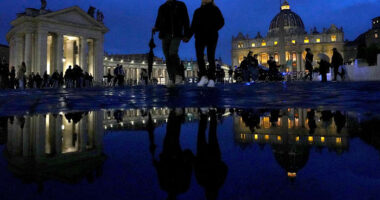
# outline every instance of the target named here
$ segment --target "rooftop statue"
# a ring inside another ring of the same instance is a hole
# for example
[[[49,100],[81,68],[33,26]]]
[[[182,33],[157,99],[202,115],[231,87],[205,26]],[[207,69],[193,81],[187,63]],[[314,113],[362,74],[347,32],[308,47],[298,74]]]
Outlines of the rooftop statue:
[[[103,22],[104,18],[104,17],[103,13],[99,10],[97,10],[97,16],[96,20],[99,22]]]
[[[41,0],[41,10],[45,10],[47,6],[47,1],[45,0]]]
[[[92,17],[94,18],[94,16],[96,8],[92,6],[90,6],[88,10],[88,14]]]

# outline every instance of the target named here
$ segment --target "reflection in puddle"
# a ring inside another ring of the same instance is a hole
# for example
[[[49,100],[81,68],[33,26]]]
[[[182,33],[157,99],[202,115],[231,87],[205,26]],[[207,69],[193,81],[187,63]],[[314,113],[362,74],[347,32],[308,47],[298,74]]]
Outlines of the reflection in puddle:
[[[380,121],[375,118],[368,120],[362,120],[359,114],[349,112],[291,108],[282,110],[270,109],[266,110],[238,109],[179,108],[175,109],[163,108],[139,109],[51,114],[30,116],[0,117],[0,144],[5,146],[4,155],[8,164],[8,168],[14,176],[28,183],[37,183],[39,192],[43,192],[44,182],[53,180],[65,183],[78,183],[85,179],[91,183],[101,177],[106,159],[103,142],[104,136],[116,132],[147,131],[150,145],[136,150],[149,149],[150,155],[160,188],[166,195],[170,199],[185,193],[192,187],[191,180],[194,174],[196,182],[203,189],[203,195],[208,199],[216,199],[225,184],[230,170],[221,152],[224,147],[220,142],[230,140],[233,136],[233,141],[238,148],[244,150],[248,149],[252,146],[257,146],[263,151],[265,146],[269,146],[276,162],[283,170],[283,175],[293,182],[310,160],[312,148],[321,153],[324,148],[339,155],[349,151],[351,138],[358,137],[367,144],[380,150],[380,137],[378,133],[378,125]],[[190,124],[195,138],[194,148],[182,148],[181,135],[181,128],[183,124]],[[167,127],[161,145],[156,140],[157,129]],[[233,130],[229,137],[222,137],[216,132],[228,132]],[[228,121],[232,122],[230,127],[221,122]],[[237,150],[230,150],[235,152],[234,156],[239,157]]]

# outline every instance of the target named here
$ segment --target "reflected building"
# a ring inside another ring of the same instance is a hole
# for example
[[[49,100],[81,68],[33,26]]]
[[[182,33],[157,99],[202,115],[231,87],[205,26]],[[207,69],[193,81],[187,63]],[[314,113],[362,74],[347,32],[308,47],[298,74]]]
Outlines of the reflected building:
[[[37,182],[41,188],[43,182],[49,180],[56,180],[68,183],[77,183],[86,177],[90,183],[94,180],[94,175],[101,175],[102,166],[106,158],[103,152],[103,139],[104,131],[101,124],[96,122],[103,120],[103,116],[102,112],[91,112],[89,113],[71,113],[63,115],[56,115],[50,114],[46,115],[26,116],[20,116],[16,117],[13,123],[8,122],[8,138],[4,154],[8,162],[10,171],[17,177],[27,182]]]
[[[233,117],[235,142],[243,147],[248,145],[257,144],[262,147],[267,144],[271,146],[275,159],[280,166],[286,171],[288,177],[292,179],[296,177],[298,172],[308,163],[310,149],[314,147],[319,149],[326,148],[337,153],[341,153],[348,150],[349,146],[349,136],[346,123],[348,117],[337,110],[334,114],[330,111],[316,111],[309,109],[296,109],[290,108],[285,110],[251,110],[247,115],[247,111],[238,111]],[[255,120],[249,120],[253,118],[258,118]],[[254,117],[246,117],[248,115]]]

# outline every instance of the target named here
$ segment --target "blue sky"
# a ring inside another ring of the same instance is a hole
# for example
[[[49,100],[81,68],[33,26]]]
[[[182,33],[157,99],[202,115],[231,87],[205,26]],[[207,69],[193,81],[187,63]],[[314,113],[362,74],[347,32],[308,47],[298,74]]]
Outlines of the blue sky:
[[[55,10],[62,9],[76,4],[86,11],[90,5],[101,9],[105,16],[105,24],[111,30],[106,35],[105,46],[105,50],[110,53],[123,53],[127,54],[140,53],[147,53],[150,35],[150,31],[154,23],[158,7],[166,0],[48,0],[48,9]],[[301,16],[303,20],[307,30],[315,26],[320,30],[324,27],[329,27],[332,23],[344,28],[346,39],[352,40],[371,27],[371,19],[380,15],[380,0],[289,0],[292,10]],[[240,32],[251,35],[255,35],[259,30],[262,34],[266,35],[271,20],[279,11],[280,0],[214,0],[224,15],[226,22],[225,26],[220,33],[220,38],[216,55],[217,57],[221,57],[226,63],[230,63],[231,57],[231,40],[232,36]],[[29,7],[40,8],[40,1],[36,0],[0,0],[0,44],[6,44],[5,36],[10,27],[9,23],[16,17],[16,13],[22,12],[25,8]],[[194,39],[187,44],[181,44],[180,55],[183,59],[195,59]],[[183,0],[188,6],[188,10],[191,18],[195,9],[200,6],[201,0]],[[156,36],[156,42],[159,46],[155,50],[155,54],[160,57],[163,57],[160,42]]]

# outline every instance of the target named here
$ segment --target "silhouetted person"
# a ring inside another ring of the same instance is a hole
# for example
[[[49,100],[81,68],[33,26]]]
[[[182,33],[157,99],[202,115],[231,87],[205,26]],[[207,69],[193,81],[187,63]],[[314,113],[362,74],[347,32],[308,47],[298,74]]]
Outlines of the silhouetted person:
[[[151,113],[149,111],[148,118],[148,119],[146,127],[147,131],[148,131],[150,144],[149,148],[150,152],[154,158],[154,155],[156,147],[154,140],[154,135],[155,127],[154,123],[152,119]]]
[[[197,9],[194,13],[190,31],[184,41],[188,41],[195,33],[195,40],[196,54],[198,63],[199,71],[199,78],[200,80],[198,84],[199,87],[203,87],[207,84],[208,87],[215,87],[215,70],[216,66],[215,61],[215,53],[217,45],[218,39],[218,32],[224,25],[224,19],[222,14],[218,7],[214,4],[213,0],[202,0],[201,7]],[[207,49],[207,54],[209,65],[207,70],[204,59],[204,52],[206,47]]]
[[[308,125],[310,130],[309,133],[311,135],[313,135],[315,132],[316,126],[317,128],[315,117],[315,112],[313,109],[308,112],[307,113]]]
[[[312,53],[311,54],[311,50],[310,48],[306,48],[305,50],[307,53],[305,57],[305,69],[308,70],[308,74],[305,77],[305,79],[309,78],[309,80],[312,80],[313,78],[312,74],[313,72],[313,59],[314,57]]]
[[[185,35],[189,32],[190,25],[189,18],[186,5],[183,2],[175,0],[167,0],[164,4],[160,6],[157,17],[156,21],[155,26],[152,30],[154,32],[159,31],[159,37],[162,41],[162,46],[163,50],[166,60],[166,64],[169,77],[169,86],[171,86],[181,79],[180,59],[178,55],[178,51],[181,41]]]
[[[107,80],[107,86],[111,86],[112,82],[111,84],[113,76],[111,75],[111,71],[109,70],[106,76],[105,76]]]
[[[230,67],[228,72],[229,78],[229,83],[232,83],[233,81],[233,71],[232,67]]]
[[[240,64],[240,68],[242,75],[243,81],[245,82],[249,82],[249,73],[248,68],[249,62],[247,58],[248,57],[244,57],[241,63]]]
[[[166,135],[164,139],[163,150],[160,156],[160,161],[154,160],[153,163],[155,168],[156,168],[161,189],[168,193],[168,199],[175,199],[177,195],[185,192],[189,189],[192,173],[192,164],[194,157],[193,153],[189,150],[182,150],[180,144],[180,137],[181,125],[184,119],[184,115],[177,108],[177,112],[173,110],[170,112],[168,120],[167,127]]]
[[[37,75],[36,73],[34,80],[35,79],[36,86],[37,88],[41,88],[42,82],[43,80],[39,73],[37,71]]]
[[[119,123],[123,121],[124,113],[122,110],[115,110],[114,113],[114,118],[116,119],[117,123]]]
[[[34,74],[32,71],[28,78],[28,87],[30,88],[34,88],[34,85],[35,81],[34,83],[35,78]]]
[[[205,190],[206,199],[217,199],[219,189],[221,188],[225,181],[228,172],[228,168],[226,164],[221,160],[221,154],[219,144],[217,138],[217,125],[216,110],[210,110],[210,125],[208,139],[208,144],[206,138],[206,132],[208,120],[208,116],[204,113],[201,114],[200,119],[198,132],[197,147],[197,152],[194,164],[194,170],[196,179],[199,185],[201,185]]]
[[[337,133],[341,133],[342,130],[345,126],[346,122],[346,118],[340,111],[336,111],[334,115],[334,119],[337,129]]]
[[[10,77],[10,88],[13,89],[14,89],[16,82],[16,71],[14,66],[12,66],[11,69],[9,77]]]
[[[269,66],[269,80],[273,81],[278,80],[278,73],[279,73],[277,64],[273,57],[271,56],[270,55],[270,60],[267,61],[267,62]]]
[[[43,77],[43,82],[42,87],[49,87],[49,80],[50,78],[48,74],[47,75],[47,71],[45,71]]]
[[[20,89],[24,89],[26,85],[25,77],[26,67],[25,62],[22,62],[22,63],[17,73],[17,78],[19,82],[19,87]]]
[[[318,61],[319,65],[319,70],[322,77],[322,81],[321,79],[322,82],[327,82],[327,73],[329,73],[330,63],[326,61],[323,59],[321,59],[319,63]]]
[[[66,88],[72,88],[73,86],[73,72],[71,64],[66,70],[65,73],[64,77],[66,85]]]
[[[342,80],[343,80],[344,76],[343,75],[339,73],[339,67],[343,65],[343,59],[342,55],[338,52],[336,48],[333,48],[333,53],[331,65],[332,65],[334,72],[334,79],[332,80],[336,81],[337,79],[337,75],[340,75]]]
[[[329,110],[325,110],[321,112],[322,116],[321,115],[321,119],[323,122],[324,128],[327,128],[332,122],[333,115],[331,111]]]
[[[241,114],[242,119],[246,126],[249,127],[252,132],[256,131],[254,130],[260,128],[260,115],[254,110],[244,110]]]
[[[0,64],[0,88],[4,89],[7,88],[8,88],[9,82],[9,70],[8,65],[5,60],[6,59],[3,59]]]

